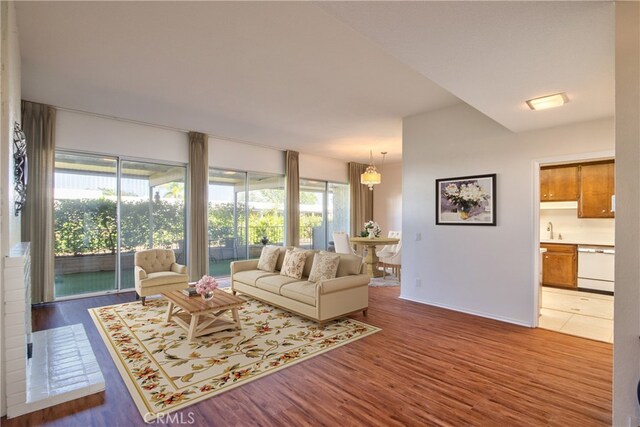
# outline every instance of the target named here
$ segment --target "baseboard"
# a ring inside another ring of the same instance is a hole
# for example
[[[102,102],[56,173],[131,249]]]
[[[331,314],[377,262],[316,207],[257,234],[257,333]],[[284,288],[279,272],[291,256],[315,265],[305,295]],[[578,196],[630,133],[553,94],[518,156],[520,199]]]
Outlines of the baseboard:
[[[433,306],[463,313],[491,319],[530,328],[534,327],[532,324],[508,317],[500,316],[460,307],[414,298],[412,298],[401,295],[400,298],[405,300],[419,303]]]

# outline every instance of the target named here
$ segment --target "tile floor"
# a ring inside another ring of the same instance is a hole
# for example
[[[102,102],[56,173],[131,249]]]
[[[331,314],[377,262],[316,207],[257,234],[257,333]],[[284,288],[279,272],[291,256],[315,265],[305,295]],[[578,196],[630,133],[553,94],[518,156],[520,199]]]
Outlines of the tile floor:
[[[540,312],[539,327],[563,333],[606,342],[613,343],[613,296],[561,289],[547,287],[543,287],[542,296],[542,307]]]

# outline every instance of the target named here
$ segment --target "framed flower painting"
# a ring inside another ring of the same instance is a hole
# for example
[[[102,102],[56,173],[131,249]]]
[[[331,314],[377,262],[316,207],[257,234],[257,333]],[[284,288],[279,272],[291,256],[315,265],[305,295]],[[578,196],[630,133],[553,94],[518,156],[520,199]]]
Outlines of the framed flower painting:
[[[481,225],[496,226],[496,174],[489,174],[436,180],[436,225]]]

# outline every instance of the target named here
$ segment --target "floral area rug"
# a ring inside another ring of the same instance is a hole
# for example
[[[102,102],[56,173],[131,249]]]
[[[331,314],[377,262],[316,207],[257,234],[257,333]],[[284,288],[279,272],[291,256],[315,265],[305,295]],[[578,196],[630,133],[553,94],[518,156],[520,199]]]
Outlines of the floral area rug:
[[[400,286],[400,280],[396,277],[392,275],[387,274],[386,277],[372,278],[369,284],[370,287],[387,287]]]
[[[165,322],[167,301],[163,298],[148,301],[146,307],[136,302],[90,309],[90,313],[124,381],[144,420],[151,423],[158,415],[170,413],[309,358],[379,331],[380,329],[352,319],[342,319],[322,325],[249,298],[239,311],[243,329],[223,331],[197,338],[194,342],[188,342],[186,331],[173,322]]]

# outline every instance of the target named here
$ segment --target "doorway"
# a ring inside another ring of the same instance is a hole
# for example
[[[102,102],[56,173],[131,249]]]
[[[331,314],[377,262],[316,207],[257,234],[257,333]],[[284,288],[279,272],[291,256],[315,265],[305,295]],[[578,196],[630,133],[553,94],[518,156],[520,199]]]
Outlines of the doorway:
[[[535,311],[538,315],[538,327],[576,336],[613,343],[613,321],[615,237],[615,162],[613,155],[599,156],[553,159],[538,162],[539,184],[536,194],[537,242],[536,254],[540,253],[538,263],[538,303]]]

